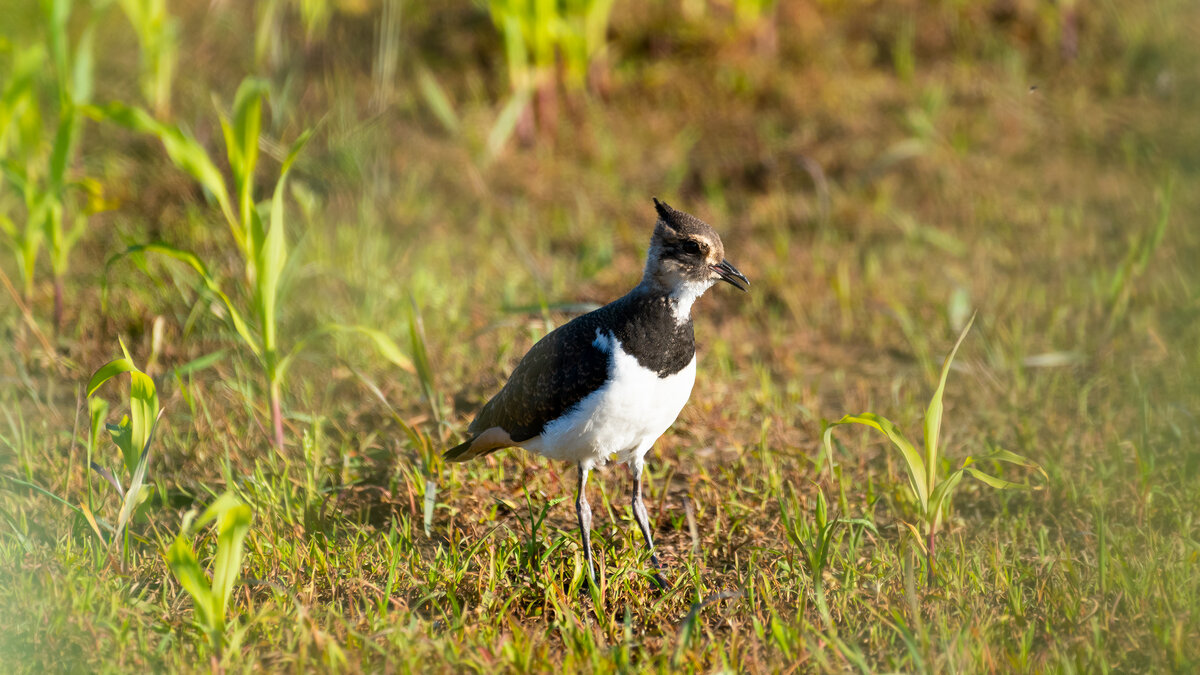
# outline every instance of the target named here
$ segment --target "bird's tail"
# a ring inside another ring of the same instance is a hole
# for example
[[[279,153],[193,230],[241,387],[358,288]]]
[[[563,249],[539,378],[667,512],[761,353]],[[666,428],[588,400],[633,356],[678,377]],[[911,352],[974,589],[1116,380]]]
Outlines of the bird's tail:
[[[480,435],[476,435],[467,441],[445,451],[442,456],[445,461],[452,463],[459,463],[468,461],[472,459],[492,453],[501,448],[494,445],[480,442]]]

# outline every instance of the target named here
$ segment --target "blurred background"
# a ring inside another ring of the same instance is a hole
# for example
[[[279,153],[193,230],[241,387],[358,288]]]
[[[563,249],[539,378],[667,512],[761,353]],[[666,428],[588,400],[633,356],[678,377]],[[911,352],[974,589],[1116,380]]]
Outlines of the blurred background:
[[[1185,571],[1195,558],[1196,441],[1200,234],[1194,224],[1200,141],[1200,7],[1185,0],[895,0],[261,0],[0,0],[0,271],[0,404],[5,410],[0,467],[26,487],[6,486],[0,501],[18,539],[59,538],[52,517],[64,509],[29,485],[100,512],[80,449],[87,441],[87,376],[128,348],[132,361],[154,379],[165,411],[155,453],[156,507],[137,516],[174,532],[181,511],[235,485],[263,523],[291,518],[247,476],[288,475],[322,506],[306,511],[302,541],[343,542],[328,517],[378,535],[392,517],[479,537],[494,520],[518,550],[531,535],[513,524],[523,485],[552,498],[569,494],[572,478],[513,452],[459,475],[437,459],[537,337],[574,315],[620,296],[638,281],[654,218],[651,195],[711,222],[753,287],[747,296],[718,287],[696,307],[700,373],[692,403],[660,446],[650,489],[668,558],[712,550],[710,590],[749,582],[732,539],[787,549],[787,536],[754,519],[778,515],[785,482],[805,509],[815,503],[822,421],[873,409],[916,431],[946,349],[976,310],[979,316],[947,392],[952,457],[1002,445],[1044,465],[1052,487],[1038,498],[981,496],[945,526],[970,542],[977,530],[1017,547],[1036,539],[1092,550],[1097,536],[1153,556],[1180,576],[1178,589],[1150,589],[1151,568],[1123,577],[1146,604],[1115,603],[1112,643],[1090,642],[1095,620],[1055,614],[1074,597],[1114,598],[1116,582],[1090,574],[1067,579],[1031,634],[1026,614],[971,600],[955,607],[987,636],[960,662],[937,637],[923,659],[888,661],[901,642],[854,602],[908,608],[899,557],[869,572],[883,595],[848,596],[836,614],[875,667],[987,669],[1060,665],[1184,668],[1195,663],[1196,587]],[[824,487],[848,514],[879,511],[880,529],[906,513],[897,466],[884,446],[848,435],[845,474]],[[704,640],[682,652],[693,666],[773,670],[790,648],[717,657],[721,617],[702,621]],[[411,572],[408,640],[457,615],[418,589],[440,582]],[[338,623],[341,580],[328,579],[317,624],[348,651],[362,625]],[[824,654],[804,626],[823,625],[810,605],[775,640]],[[246,575],[292,584],[260,548]],[[62,545],[39,554],[12,552],[3,564],[15,576],[27,557],[63,561]],[[642,648],[672,654],[675,631],[668,622]],[[134,579],[166,574],[148,542]],[[699,504],[701,523],[734,522],[699,535],[679,515]],[[7,642],[17,652],[46,636],[31,628]],[[1191,610],[1164,613],[1158,600],[1183,593]],[[39,612],[70,615],[67,598],[47,597]],[[560,504],[549,520],[570,537],[570,513]],[[1061,554],[1087,568],[1105,569],[1088,554]],[[1031,525],[991,528],[1016,512]],[[613,524],[611,545],[636,560]],[[530,599],[518,621],[542,616]]]

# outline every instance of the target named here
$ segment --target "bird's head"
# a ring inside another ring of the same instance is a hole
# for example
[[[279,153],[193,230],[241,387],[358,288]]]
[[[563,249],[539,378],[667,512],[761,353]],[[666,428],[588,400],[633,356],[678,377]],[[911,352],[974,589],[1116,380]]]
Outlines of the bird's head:
[[[718,281],[725,281],[743,291],[747,291],[749,280],[724,258],[724,249],[720,237],[710,225],[691,215],[675,209],[654,197],[658,218],[652,237],[643,280],[674,295],[685,294],[697,297]]]

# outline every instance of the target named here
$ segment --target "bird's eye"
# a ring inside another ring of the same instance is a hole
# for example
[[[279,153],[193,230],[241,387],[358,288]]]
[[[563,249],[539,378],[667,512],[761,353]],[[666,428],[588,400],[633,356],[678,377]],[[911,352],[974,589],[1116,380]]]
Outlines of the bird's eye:
[[[697,242],[693,240],[685,240],[681,242],[681,247],[684,252],[691,255],[700,255],[702,251],[701,245]]]

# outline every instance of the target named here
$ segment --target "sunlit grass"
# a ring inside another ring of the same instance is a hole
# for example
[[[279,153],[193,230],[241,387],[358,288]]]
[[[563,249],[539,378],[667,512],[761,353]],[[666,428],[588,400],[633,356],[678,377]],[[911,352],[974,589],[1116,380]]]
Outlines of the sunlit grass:
[[[231,670],[898,672],[1191,671],[1197,666],[1197,520],[1196,255],[1194,167],[1186,162],[1195,97],[1194,9],[1019,3],[1003,18],[974,5],[732,2],[614,5],[602,38],[605,86],[560,108],[559,129],[529,146],[507,143],[517,123],[502,35],[483,4],[395,5],[383,28],[382,4],[279,2],[272,18],[239,3],[168,3],[180,49],[166,115],[152,114],[141,51],[100,49],[129,26],[117,4],[95,21],[95,77],[66,181],[87,177],[117,209],[91,215],[63,271],[64,331],[48,330],[54,269],[44,237],[25,270],[15,254],[0,260],[14,303],[0,302],[0,463],[0,658],[27,671]],[[656,592],[627,501],[629,476],[617,466],[594,476],[597,587],[589,594],[569,501],[573,471],[515,450],[449,471],[438,456],[536,339],[583,307],[612,300],[638,278],[652,219],[651,194],[682,202],[714,224],[756,288],[745,299],[710,293],[695,308],[700,372],[690,405],[648,458],[645,499],[670,590]],[[53,154],[60,98],[40,7],[16,7],[0,34],[1,152],[11,174]],[[861,409],[886,415],[889,429],[927,429],[911,464],[882,437],[838,427],[833,467],[822,444],[823,422]],[[1045,489],[998,491],[965,476],[962,461],[1002,448],[1038,464],[1046,474],[974,461],[966,467]],[[20,239],[25,197],[5,179],[0,204],[12,242]],[[92,5],[78,0],[61,31],[72,55],[88,30]],[[162,408],[148,456],[131,439]],[[390,358],[372,337],[330,326],[368,326],[396,349]],[[281,179],[291,140],[316,131]],[[936,584],[921,548],[936,530]],[[263,355],[273,325],[277,375],[269,377]],[[272,416],[271,382],[279,383],[280,412]],[[222,509],[225,528],[198,525]],[[940,372],[936,359],[967,334]],[[130,353],[107,366],[120,339]],[[93,192],[68,192],[81,210]],[[285,255],[267,256],[272,233]]]

